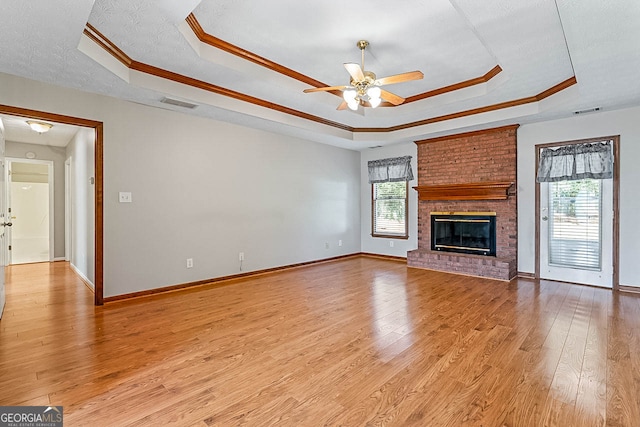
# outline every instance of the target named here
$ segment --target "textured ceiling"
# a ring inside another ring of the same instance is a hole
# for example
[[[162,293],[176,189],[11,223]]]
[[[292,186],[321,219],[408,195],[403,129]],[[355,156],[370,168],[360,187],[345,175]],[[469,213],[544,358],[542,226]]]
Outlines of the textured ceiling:
[[[5,136],[8,141],[18,142],[41,145],[46,145],[56,147],[66,147],[78,131],[78,127],[69,125],[46,121],[54,126],[48,131],[44,133],[39,133],[32,130],[27,123],[25,118],[7,115],[2,115],[2,121],[5,128]],[[42,120],[35,120],[39,122],[46,122]]]
[[[229,0],[191,0],[182,2],[143,0],[41,0],[26,2],[5,2],[0,17],[0,71],[150,105],[301,137],[346,148],[356,149],[487,127],[565,117],[578,110],[599,107],[603,110],[640,104],[640,80],[634,75],[640,66],[640,1],[620,0],[613,2],[556,0],[443,0],[394,2],[375,0],[304,2],[281,0],[248,3]],[[365,54],[365,66],[379,77],[421,69],[424,79],[384,87],[408,99],[407,103],[394,108],[336,111],[341,98],[329,93],[302,93],[312,79],[331,86],[348,84],[344,62],[360,62],[359,38],[371,42]],[[198,104],[193,111],[160,103],[165,96]],[[234,46],[245,54],[238,56],[204,41],[214,39]],[[165,71],[173,72],[173,80],[157,76]],[[199,24],[201,35],[185,20]],[[9,128],[6,138],[16,140]],[[487,77],[487,73],[496,69],[501,72]],[[475,79],[475,85],[460,84]]]

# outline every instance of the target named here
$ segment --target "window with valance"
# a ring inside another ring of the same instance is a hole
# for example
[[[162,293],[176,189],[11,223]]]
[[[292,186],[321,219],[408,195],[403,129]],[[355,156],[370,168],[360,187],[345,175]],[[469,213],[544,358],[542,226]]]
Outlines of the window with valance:
[[[406,156],[369,161],[368,170],[369,182],[372,186],[372,236],[376,237],[399,238],[408,238],[408,182],[414,179],[411,164],[411,156]]]

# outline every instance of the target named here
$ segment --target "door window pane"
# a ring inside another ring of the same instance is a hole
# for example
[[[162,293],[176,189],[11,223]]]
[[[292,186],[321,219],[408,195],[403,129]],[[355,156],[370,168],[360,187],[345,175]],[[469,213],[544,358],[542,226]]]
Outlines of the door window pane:
[[[565,181],[554,182],[549,184],[549,205],[550,209],[549,222],[549,264],[560,266],[583,269],[601,270],[601,208],[602,180],[586,179],[585,180]]]

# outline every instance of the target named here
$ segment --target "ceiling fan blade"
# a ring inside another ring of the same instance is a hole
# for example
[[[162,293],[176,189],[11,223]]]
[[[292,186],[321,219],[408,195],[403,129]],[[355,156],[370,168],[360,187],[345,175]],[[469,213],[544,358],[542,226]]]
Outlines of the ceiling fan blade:
[[[416,80],[421,80],[424,76],[421,71],[413,71],[410,72],[394,75],[377,79],[377,84],[382,85],[393,84],[407,81]]]
[[[322,91],[323,91],[344,90],[347,86],[342,85],[344,86],[323,87],[319,88],[312,88],[306,89],[302,92],[307,93]]]
[[[353,63],[345,63],[344,65],[346,69],[354,81],[359,82],[363,81],[365,77],[364,76],[363,70],[361,68],[359,64]]]
[[[343,101],[337,108],[337,110],[343,110],[347,109],[348,105],[346,101]]]
[[[385,90],[381,90],[381,98],[393,104],[394,105],[398,105],[402,104],[405,100],[405,99],[399,96]]]

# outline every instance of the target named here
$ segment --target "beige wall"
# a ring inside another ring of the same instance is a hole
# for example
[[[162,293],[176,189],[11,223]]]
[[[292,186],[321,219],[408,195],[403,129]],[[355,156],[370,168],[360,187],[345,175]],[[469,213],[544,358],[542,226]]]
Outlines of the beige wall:
[[[104,296],[110,296],[255,270],[327,258],[360,251],[360,153],[235,125],[144,106],[106,97],[58,87],[0,73],[3,104],[96,120],[104,122]],[[132,192],[133,203],[118,203],[119,191]],[[188,270],[185,265],[187,258],[194,258],[194,267]],[[246,253],[242,269],[238,257],[240,251]]]
[[[95,133],[93,129],[81,128],[66,147],[66,159],[71,159],[70,182],[71,213],[70,222],[71,227],[70,242],[70,262],[89,284],[95,284],[95,184],[94,176],[95,164]]]

